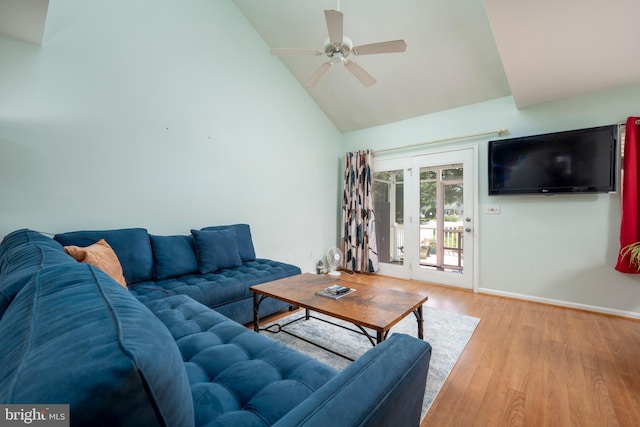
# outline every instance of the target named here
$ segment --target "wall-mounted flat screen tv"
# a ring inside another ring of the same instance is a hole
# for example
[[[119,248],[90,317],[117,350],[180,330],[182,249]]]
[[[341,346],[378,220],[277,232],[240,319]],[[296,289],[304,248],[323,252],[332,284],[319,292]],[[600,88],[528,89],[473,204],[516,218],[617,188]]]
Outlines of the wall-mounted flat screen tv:
[[[488,151],[489,195],[523,194],[592,193],[616,192],[618,147],[618,125],[611,125],[585,129],[490,141]]]

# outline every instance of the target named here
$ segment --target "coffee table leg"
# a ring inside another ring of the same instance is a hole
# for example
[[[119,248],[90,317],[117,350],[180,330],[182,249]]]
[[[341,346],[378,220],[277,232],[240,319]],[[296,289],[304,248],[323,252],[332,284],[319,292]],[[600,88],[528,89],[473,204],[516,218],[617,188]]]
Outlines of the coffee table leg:
[[[418,328],[418,338],[422,340],[423,338],[423,322],[424,324],[423,315],[423,308],[424,307],[420,306],[415,310],[413,312],[415,316],[416,316]]]
[[[305,320],[309,320],[310,318],[310,310],[305,308]]]
[[[253,294],[253,306],[254,326],[254,330],[255,332],[259,332],[259,304],[258,295],[255,291]]]

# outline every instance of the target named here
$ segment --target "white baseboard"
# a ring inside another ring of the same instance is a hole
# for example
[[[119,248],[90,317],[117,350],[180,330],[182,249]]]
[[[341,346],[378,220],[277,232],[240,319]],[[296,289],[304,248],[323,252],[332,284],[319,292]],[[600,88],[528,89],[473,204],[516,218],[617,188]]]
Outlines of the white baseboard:
[[[485,288],[479,288],[477,292],[487,294],[535,302],[536,302],[563,307],[583,310],[635,319],[640,320],[640,313],[636,312],[627,311],[576,303],[558,300],[536,297],[528,295],[514,293]]]

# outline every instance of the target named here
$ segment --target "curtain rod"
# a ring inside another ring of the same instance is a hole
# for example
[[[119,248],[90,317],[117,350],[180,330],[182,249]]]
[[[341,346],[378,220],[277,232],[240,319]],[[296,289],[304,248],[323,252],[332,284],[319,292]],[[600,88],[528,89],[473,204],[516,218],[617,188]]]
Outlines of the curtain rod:
[[[496,134],[499,136],[502,136],[510,132],[508,128],[506,128],[496,130],[477,133],[453,137],[444,138],[430,141],[397,147],[385,149],[378,150],[374,150],[374,155],[378,153],[400,150],[417,147],[430,144],[470,138],[489,135]]]

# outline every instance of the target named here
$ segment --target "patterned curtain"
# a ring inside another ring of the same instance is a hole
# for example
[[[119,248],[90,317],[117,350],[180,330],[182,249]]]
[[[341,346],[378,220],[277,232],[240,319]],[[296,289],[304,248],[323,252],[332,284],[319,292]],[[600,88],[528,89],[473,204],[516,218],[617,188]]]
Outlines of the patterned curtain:
[[[623,249],[628,245],[640,241],[640,197],[637,195],[640,190],[640,117],[629,117],[626,123],[625,130],[623,179],[621,191],[622,195],[622,214],[620,234],[620,250],[617,263],[615,269],[624,273],[631,273],[636,274],[640,273],[638,266],[633,264],[629,258],[629,252]]]
[[[379,268],[375,231],[375,222],[373,194],[373,173],[372,169],[373,153],[369,150],[345,153],[344,183],[342,207],[343,219],[342,236],[342,251],[344,255],[344,268],[356,272],[377,272]]]

